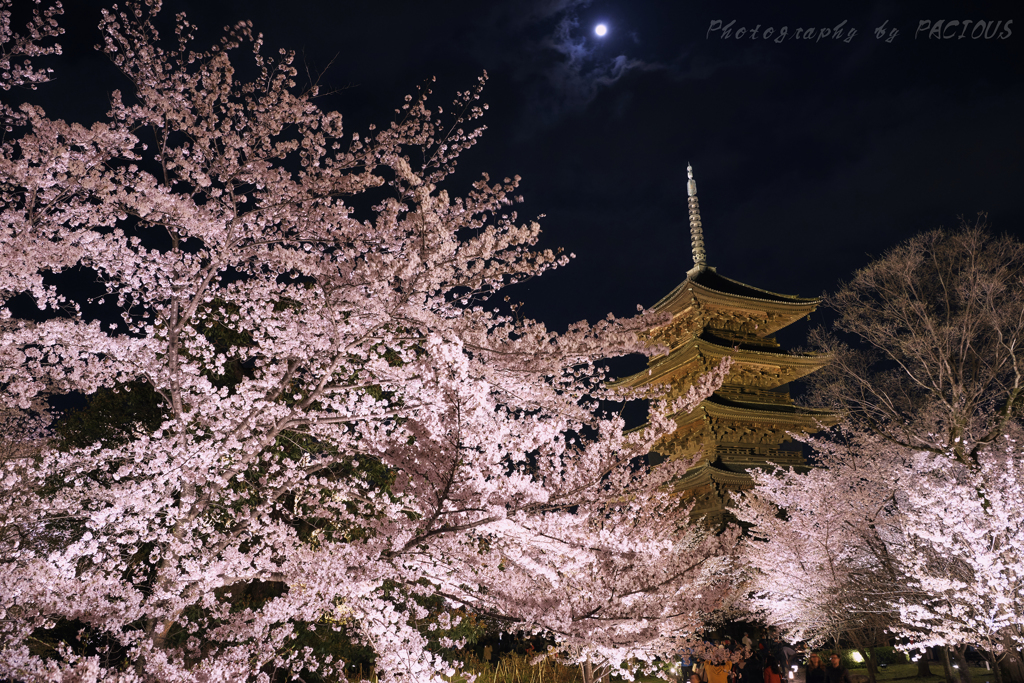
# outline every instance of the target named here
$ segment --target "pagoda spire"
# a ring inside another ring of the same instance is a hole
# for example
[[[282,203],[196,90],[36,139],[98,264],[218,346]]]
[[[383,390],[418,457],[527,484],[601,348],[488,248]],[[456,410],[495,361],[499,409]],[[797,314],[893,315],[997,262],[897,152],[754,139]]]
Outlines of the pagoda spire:
[[[688,164],[687,169],[688,182],[687,180],[688,209],[691,239],[691,244],[694,267],[690,272],[695,275],[707,269],[706,257],[698,199],[696,195],[696,183],[693,176],[692,166]]]

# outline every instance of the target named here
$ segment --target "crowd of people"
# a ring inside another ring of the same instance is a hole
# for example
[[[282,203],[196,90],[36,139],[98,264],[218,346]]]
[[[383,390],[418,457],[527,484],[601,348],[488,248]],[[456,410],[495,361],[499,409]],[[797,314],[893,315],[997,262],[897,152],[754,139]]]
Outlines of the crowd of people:
[[[738,644],[728,637],[715,644],[724,651],[719,661],[691,661],[686,655],[682,659],[680,680],[690,683],[787,683],[794,678],[804,654],[785,643],[769,639],[760,639],[755,643],[745,632]],[[840,656],[834,653],[829,656],[827,666],[819,654],[813,652],[805,657],[805,683],[851,683],[850,673],[842,664]]]

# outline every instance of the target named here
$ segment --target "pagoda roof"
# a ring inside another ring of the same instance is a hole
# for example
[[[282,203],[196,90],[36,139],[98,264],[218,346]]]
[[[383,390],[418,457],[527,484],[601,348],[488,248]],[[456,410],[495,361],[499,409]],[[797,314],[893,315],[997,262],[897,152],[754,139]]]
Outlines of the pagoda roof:
[[[711,481],[721,484],[744,485],[752,485],[752,478],[747,472],[735,472],[731,470],[719,468],[707,460],[690,469],[672,483],[677,491],[695,488],[703,483]]]
[[[747,345],[729,346],[712,341],[711,335],[702,335],[691,339],[675,348],[668,354],[655,358],[647,369],[614,382],[612,386],[636,387],[670,379],[678,369],[685,367],[700,357],[708,358],[716,362],[727,356],[733,359],[735,369],[743,364],[754,365],[787,367],[795,373],[779,384],[785,383],[804,376],[818,369],[828,362],[828,355],[795,354],[752,347]]]
[[[785,303],[798,303],[818,305],[820,301],[820,297],[807,298],[794,295],[781,294],[748,285],[721,275],[714,268],[708,268],[686,278],[690,281],[703,287],[723,293],[755,299]]]
[[[679,426],[702,419],[704,415],[717,418],[756,424],[768,423],[779,426],[786,425],[806,431],[818,431],[822,425],[835,425],[836,419],[834,414],[825,410],[783,405],[758,403],[747,403],[726,399],[715,393],[702,402],[688,414],[677,414],[674,418]]]
[[[686,279],[653,306],[651,310],[668,312],[674,315],[685,312],[695,302],[722,308],[775,313],[778,319],[773,324],[759,329],[760,336],[769,334],[812,312],[821,302],[820,297],[807,298],[780,294],[754,287],[720,275],[712,267],[690,272]]]

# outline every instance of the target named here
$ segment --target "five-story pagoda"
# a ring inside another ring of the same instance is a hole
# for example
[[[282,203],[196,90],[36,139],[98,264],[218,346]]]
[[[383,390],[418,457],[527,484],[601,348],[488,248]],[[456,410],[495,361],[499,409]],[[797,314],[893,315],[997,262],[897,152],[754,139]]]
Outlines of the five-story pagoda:
[[[829,412],[798,407],[789,395],[789,383],[818,369],[826,362],[822,356],[785,352],[775,340],[774,333],[814,311],[821,299],[776,294],[724,277],[706,263],[701,220],[692,169],[688,166],[688,205],[694,266],[680,285],[653,306],[653,310],[672,314],[671,322],[648,331],[650,342],[670,348],[669,353],[651,359],[646,370],[617,382],[628,387],[669,384],[673,395],[685,393],[695,379],[726,356],[732,357],[732,367],[722,387],[690,413],[676,415],[677,431],[657,444],[655,453],[662,458],[691,458],[700,451],[701,458],[675,485],[680,494],[697,499],[693,514],[714,523],[724,520],[730,493],[753,486],[747,469],[772,463],[782,466],[806,466],[800,447],[788,433],[812,433],[835,420]]]

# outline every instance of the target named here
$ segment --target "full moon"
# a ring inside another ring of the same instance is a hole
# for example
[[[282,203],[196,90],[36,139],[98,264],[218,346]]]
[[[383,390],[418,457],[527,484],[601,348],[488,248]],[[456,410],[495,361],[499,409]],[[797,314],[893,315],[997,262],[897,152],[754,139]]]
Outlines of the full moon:
[[[602,37],[606,35],[608,31],[607,25],[603,24],[598,24],[594,29],[596,36]]]

